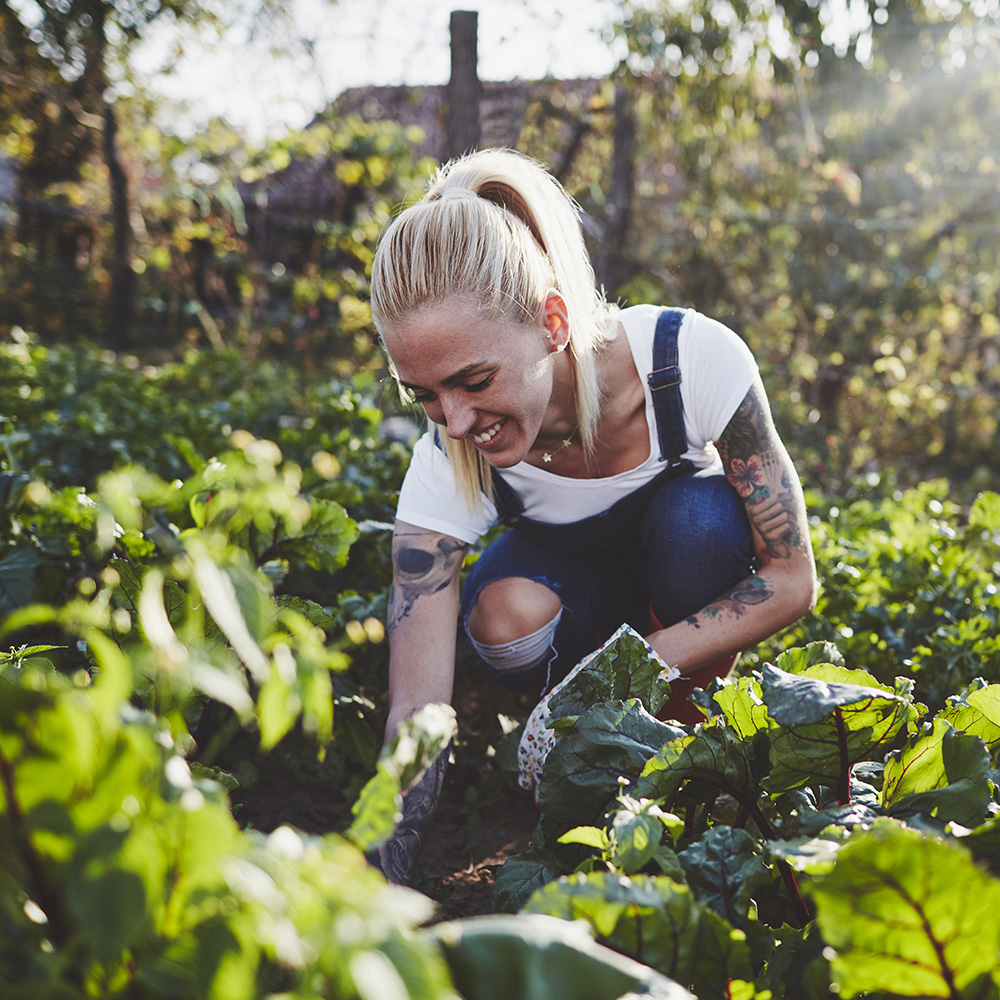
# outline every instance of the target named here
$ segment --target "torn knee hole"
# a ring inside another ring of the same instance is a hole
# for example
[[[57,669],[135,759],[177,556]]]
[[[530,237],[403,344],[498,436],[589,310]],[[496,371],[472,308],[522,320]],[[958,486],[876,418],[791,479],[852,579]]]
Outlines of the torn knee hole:
[[[499,670],[513,670],[525,668],[537,664],[553,646],[554,636],[563,612],[561,608],[554,617],[540,628],[525,636],[509,642],[497,644],[481,643],[470,634],[469,642],[481,658],[493,668]]]

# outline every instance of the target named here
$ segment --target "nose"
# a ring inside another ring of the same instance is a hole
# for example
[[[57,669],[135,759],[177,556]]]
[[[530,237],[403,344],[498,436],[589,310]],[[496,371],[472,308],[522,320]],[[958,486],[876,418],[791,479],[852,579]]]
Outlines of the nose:
[[[466,436],[475,424],[475,411],[468,401],[456,393],[440,394],[439,403],[442,417],[449,437],[457,440]]]

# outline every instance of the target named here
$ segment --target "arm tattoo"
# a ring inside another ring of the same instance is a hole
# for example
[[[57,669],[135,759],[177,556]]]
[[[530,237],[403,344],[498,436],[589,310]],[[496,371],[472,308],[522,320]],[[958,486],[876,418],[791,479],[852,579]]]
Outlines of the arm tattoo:
[[[752,387],[716,444],[723,460],[727,478],[743,500],[752,523],[763,541],[765,558],[786,559],[803,544],[797,514],[798,505],[790,475],[761,394]]]
[[[402,817],[390,839],[370,855],[369,859],[391,883],[408,886],[412,884],[440,794],[449,755],[449,748],[446,749],[430,764],[422,777],[404,794]]]
[[[447,588],[454,580],[467,546],[456,539],[433,532],[401,530],[393,538],[394,580],[390,594],[388,622],[390,631],[410,614],[416,601],[421,597],[435,594]]]
[[[701,626],[700,618],[704,617],[711,621],[719,618],[728,613],[737,618],[742,617],[750,606],[762,604],[774,596],[774,592],[759,576],[751,575],[705,607],[699,614],[689,616],[685,622],[697,629]]]

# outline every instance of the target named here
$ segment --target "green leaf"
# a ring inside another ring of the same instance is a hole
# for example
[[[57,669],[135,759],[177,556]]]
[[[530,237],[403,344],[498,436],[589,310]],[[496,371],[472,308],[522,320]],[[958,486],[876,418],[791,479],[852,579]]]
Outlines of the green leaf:
[[[787,992],[789,984],[795,983],[794,1000],[830,1000],[831,994],[830,988],[829,961],[823,956],[824,942],[815,921],[810,921],[805,928],[801,929],[784,926],[777,931],[779,941],[760,978],[761,982],[770,986],[775,997],[785,996],[792,1000],[791,994]]]
[[[266,750],[273,748],[291,729],[300,712],[302,705],[294,684],[276,664],[270,663],[269,675],[261,686],[257,696],[257,704],[261,746]]]
[[[985,864],[995,876],[1000,877],[1000,816],[995,816],[971,830],[964,827],[956,827],[953,823],[948,829],[971,854],[976,860]]]
[[[882,808],[896,816],[924,812],[944,822],[954,821],[968,827],[975,827],[984,820],[990,797],[988,775],[989,757],[983,742],[979,737],[958,731],[946,720],[938,718],[931,724],[927,724],[900,749],[890,754],[886,761],[882,794]]]
[[[981,531],[989,532],[995,535],[1000,531],[1000,494],[993,492],[986,492],[978,496],[974,502],[969,512],[969,524],[970,528]]]
[[[268,661],[249,625],[253,618],[247,614],[251,609],[241,600],[243,587],[238,590],[239,576],[234,577],[205,554],[195,558],[193,562],[193,573],[206,607],[214,620],[231,645],[235,653],[257,683],[265,684],[269,677],[269,666]],[[142,589],[145,595],[148,584]]]
[[[729,729],[706,724],[696,727],[694,734],[670,741],[646,763],[635,789],[635,794],[671,803],[683,784],[690,781],[702,782],[728,794],[745,804],[755,802],[758,795],[758,785],[755,773],[756,754],[749,740],[741,740]]]
[[[830,665],[810,666],[795,676],[766,664],[763,673],[762,696],[775,725],[770,734],[771,771],[764,783],[770,793],[781,793],[816,781],[838,787],[841,803],[849,797],[850,768],[857,762],[879,757],[891,746],[900,730],[906,726],[913,710],[908,699],[875,682],[865,685],[848,682],[868,675]]]
[[[611,860],[617,869],[628,875],[633,874],[643,868],[655,855],[659,855],[661,865],[668,863],[669,855],[660,851],[665,831],[683,830],[683,822],[677,817],[664,811],[652,800],[637,800],[629,796],[622,796],[620,807],[615,811],[612,823],[613,840]]]
[[[580,826],[572,829],[563,834],[558,838],[558,842],[566,844],[573,843],[595,848],[603,851],[609,849],[610,843],[609,837],[605,830],[591,826]]]
[[[832,806],[827,809],[803,812],[799,817],[798,831],[805,836],[816,836],[829,827],[838,828],[849,831],[857,827],[867,828],[882,814],[881,810],[874,809],[865,803],[852,802],[841,806]]]
[[[85,633],[86,641],[99,669],[96,681],[92,686],[91,695],[96,710],[104,728],[110,730],[112,718],[116,716],[132,694],[133,686],[133,671],[128,659],[116,645],[102,633],[94,628]]]
[[[41,561],[37,550],[30,548],[22,548],[13,550],[0,560],[0,614],[5,614],[31,602],[34,592],[36,573]]]
[[[827,664],[801,666],[795,675],[770,665],[765,663],[762,673],[762,697],[775,724],[787,727],[806,726],[828,719],[836,709],[868,701],[881,695],[892,701],[902,700],[891,689],[879,684],[874,678],[862,671],[853,671]],[[853,682],[862,678],[871,682],[864,684]]]
[[[533,846],[509,856],[495,876],[491,905],[494,912],[515,913],[523,907],[534,892],[565,873],[565,867],[552,852],[542,846]]]
[[[767,731],[773,724],[761,696],[760,674],[755,674],[734,679],[727,678],[713,696],[713,700],[721,709],[729,725],[741,739],[749,739],[762,730]]]
[[[349,517],[341,505],[333,501],[313,499],[310,503],[310,516],[300,533],[283,537],[269,548],[267,557],[301,561],[314,569],[329,572],[337,571],[346,563],[349,550],[359,535],[357,524]]]
[[[291,595],[283,594],[275,596],[275,602],[278,607],[295,611],[302,615],[310,624],[317,626],[325,631],[330,631],[336,626],[337,622],[335,617],[321,605],[313,601]]]
[[[883,819],[869,831],[855,836],[839,853],[832,872],[814,883],[811,890],[817,906],[816,918],[828,947],[833,950],[832,975],[842,997],[853,997],[868,991],[884,991],[892,995],[952,998],[981,975],[995,969],[1000,945],[1000,883],[977,867],[964,849],[951,842],[920,834]]]
[[[541,824],[547,843],[555,843],[562,832],[574,826],[595,825],[620,790],[619,777],[637,776],[645,764],[667,740],[675,735],[677,729],[654,718],[635,700],[624,703],[608,702],[599,704],[579,717],[574,725],[558,739],[547,757],[540,784]]]
[[[502,915],[474,918],[439,925],[432,930],[443,950],[461,996],[467,1000],[614,1000],[626,995],[650,993],[664,1000],[693,1000],[691,993],[636,961],[596,944],[581,926],[538,913],[518,916]]]
[[[599,702],[638,699],[650,714],[656,715],[669,698],[669,684],[663,679],[664,664],[637,633],[627,627],[622,633],[588,662],[549,702],[550,720],[580,715]]]
[[[510,856],[496,873],[493,889],[491,907],[495,912],[514,913],[521,909],[533,893],[544,885],[565,874],[565,868],[551,851],[539,846],[532,846]]]
[[[636,876],[630,878],[607,872],[564,877],[535,892],[524,911],[530,913],[546,913],[568,920],[585,920],[602,943],[646,963],[664,975],[691,987],[700,996],[724,996],[728,981],[753,979],[751,956],[744,932],[733,928],[696,899],[689,888],[662,877]]]
[[[94,878],[71,882],[68,887],[67,898],[73,916],[90,941],[99,960],[108,961],[116,959],[143,932],[146,909],[146,898],[142,880],[132,872],[110,870]]]
[[[838,667],[844,667],[844,657],[833,643],[827,642],[812,642],[803,647],[797,647],[784,651],[777,657],[774,665],[778,668],[792,674],[798,674],[813,666],[824,664],[831,664]]]
[[[793,869],[811,874],[824,874],[832,869],[841,848],[847,842],[848,832],[842,828],[832,827],[811,838],[799,838],[781,841],[769,841],[767,845],[770,854],[786,861]]]
[[[383,749],[375,775],[367,782],[352,809],[353,821],[345,836],[365,852],[377,848],[390,837],[399,818],[402,802],[402,793],[420,779],[425,770],[441,753],[445,752],[457,729],[454,709],[445,704],[433,704],[424,707],[400,723],[395,736]]]
[[[678,856],[684,868],[687,883],[699,899],[734,926],[746,930],[755,892],[762,885],[773,881],[772,873],[763,863],[752,838],[745,830],[721,825],[707,831],[701,840],[680,852]]]
[[[1000,685],[995,684],[970,691],[937,714],[936,718],[948,721],[957,729],[980,737],[993,754],[1000,746]]]

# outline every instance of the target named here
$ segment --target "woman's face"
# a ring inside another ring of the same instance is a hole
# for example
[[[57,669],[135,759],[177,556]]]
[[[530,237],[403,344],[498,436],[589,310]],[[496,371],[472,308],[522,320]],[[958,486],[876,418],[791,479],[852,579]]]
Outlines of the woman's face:
[[[553,395],[553,371],[560,343],[564,342],[565,313],[560,297],[551,294],[538,320],[528,324],[484,318],[473,300],[461,297],[419,307],[382,334],[400,382],[423,407],[430,421],[443,426],[452,439],[467,439],[494,467],[507,468],[523,460],[537,437]],[[546,338],[554,327],[558,328],[551,341]]]

